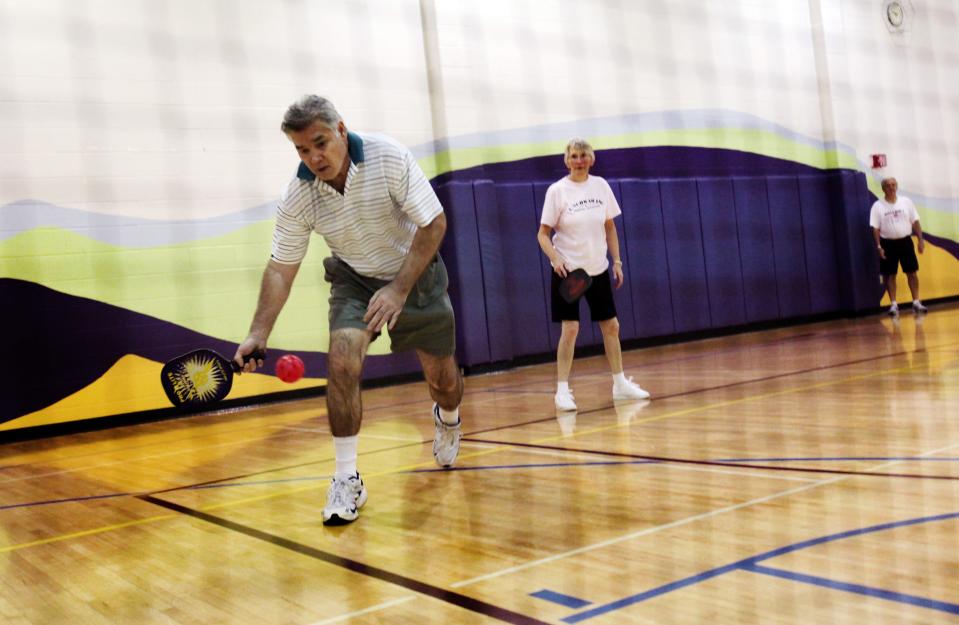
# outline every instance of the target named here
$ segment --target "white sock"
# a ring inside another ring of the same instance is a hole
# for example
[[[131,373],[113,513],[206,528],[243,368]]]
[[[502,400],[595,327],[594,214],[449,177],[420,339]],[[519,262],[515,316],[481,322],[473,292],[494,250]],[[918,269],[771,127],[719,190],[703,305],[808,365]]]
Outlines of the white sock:
[[[569,393],[570,391],[569,385],[568,381],[557,382],[557,393],[562,394]]]
[[[895,309],[898,308],[898,305],[896,301],[892,299],[891,304],[891,308]]]
[[[357,461],[358,435],[342,437],[333,437],[335,452],[336,465],[335,476],[342,478],[358,474],[357,469]]]
[[[913,306],[921,305],[921,301],[918,299],[913,300]]]
[[[625,376],[625,372],[624,371],[613,375],[614,386],[620,387],[629,384]]]
[[[449,425],[456,425],[459,420],[458,406],[452,410],[446,410],[437,404],[440,417],[444,424]]]

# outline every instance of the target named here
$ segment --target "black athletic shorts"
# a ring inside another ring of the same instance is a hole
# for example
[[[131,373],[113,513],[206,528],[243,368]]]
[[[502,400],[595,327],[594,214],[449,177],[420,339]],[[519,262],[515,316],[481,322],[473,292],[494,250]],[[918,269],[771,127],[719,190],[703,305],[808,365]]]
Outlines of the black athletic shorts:
[[[592,276],[592,283],[583,296],[586,300],[590,310],[592,321],[603,321],[616,317],[616,313],[609,270],[599,275]],[[580,303],[579,299],[571,303],[566,302],[559,293],[559,286],[562,280],[555,271],[553,271],[551,285],[551,310],[553,322],[570,321],[579,320]]]
[[[886,258],[880,260],[880,273],[885,276],[894,275],[898,274],[898,266],[901,264],[904,273],[912,273],[918,271],[919,266],[911,236],[900,239],[880,239],[880,244],[884,251]]]

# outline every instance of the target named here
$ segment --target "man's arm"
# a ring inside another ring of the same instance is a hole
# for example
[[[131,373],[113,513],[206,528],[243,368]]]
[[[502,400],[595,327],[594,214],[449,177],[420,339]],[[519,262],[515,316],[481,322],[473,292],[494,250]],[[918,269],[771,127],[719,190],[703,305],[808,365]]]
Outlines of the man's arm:
[[[912,223],[912,230],[918,240],[918,250],[921,255],[924,251],[924,239],[923,234],[919,220],[917,220]]]
[[[300,264],[282,264],[271,259],[265,268],[262,279],[257,308],[247,337],[239,346],[233,360],[243,367],[243,371],[250,372],[263,365],[263,361],[251,360],[244,365],[243,357],[257,350],[265,350],[268,338],[279,315],[288,297]]]
[[[396,277],[388,284],[376,292],[371,298],[364,319],[368,324],[367,329],[373,332],[379,332],[385,323],[390,330],[395,326],[408,295],[423,272],[436,255],[445,234],[447,225],[445,214],[441,213],[426,226],[419,227],[415,234],[409,251]]]

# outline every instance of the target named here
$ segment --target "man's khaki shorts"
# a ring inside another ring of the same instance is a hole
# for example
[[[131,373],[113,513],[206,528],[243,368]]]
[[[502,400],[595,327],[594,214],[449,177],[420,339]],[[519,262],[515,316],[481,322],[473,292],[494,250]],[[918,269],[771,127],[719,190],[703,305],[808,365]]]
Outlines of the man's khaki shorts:
[[[438,357],[452,355],[455,350],[455,323],[453,309],[447,292],[448,276],[443,260],[437,255],[423,273],[410,293],[394,328],[389,331],[392,352],[397,352],[419,349]],[[332,256],[324,259],[325,279],[332,284],[329,305],[330,332],[344,328],[367,329],[367,323],[363,319],[372,295],[390,281],[362,276],[346,263]]]

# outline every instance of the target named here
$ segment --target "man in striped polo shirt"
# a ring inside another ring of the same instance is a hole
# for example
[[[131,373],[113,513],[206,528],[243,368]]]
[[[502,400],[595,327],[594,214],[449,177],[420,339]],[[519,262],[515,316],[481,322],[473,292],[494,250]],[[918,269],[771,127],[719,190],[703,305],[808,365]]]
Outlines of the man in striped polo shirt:
[[[302,163],[281,198],[277,212],[272,254],[263,276],[257,309],[247,338],[238,348],[234,359],[241,364],[244,356],[266,347],[268,337],[287,298],[313,231],[323,236],[333,255],[324,260],[327,281],[331,283],[327,402],[329,421],[334,440],[336,467],[323,512],[324,525],[344,524],[355,520],[368,495],[357,470],[357,443],[362,417],[359,377],[368,347],[386,325],[390,333],[392,351],[416,350],[434,403],[432,413],[435,429],[433,453],[438,465],[449,468],[457,456],[461,434],[459,410],[464,385],[454,355],[455,345],[453,309],[447,293],[448,277],[438,251],[447,226],[443,209],[425,176],[408,149],[388,137],[350,132],[330,101],[310,94],[288,107],[281,128],[297,149]],[[255,371],[264,361],[250,360],[242,370]]]

